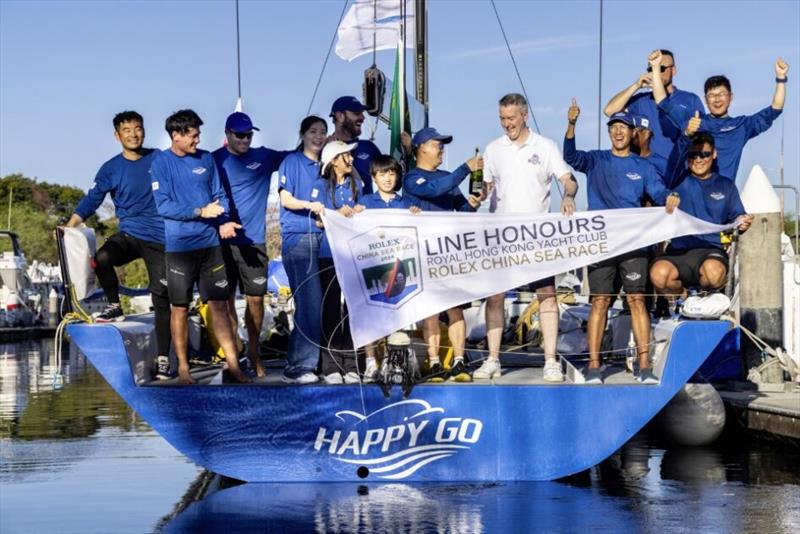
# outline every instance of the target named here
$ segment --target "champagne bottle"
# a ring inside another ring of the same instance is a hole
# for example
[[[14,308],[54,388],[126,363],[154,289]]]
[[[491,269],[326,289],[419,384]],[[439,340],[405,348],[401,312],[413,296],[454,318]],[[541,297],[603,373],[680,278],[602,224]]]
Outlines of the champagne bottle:
[[[469,195],[480,195],[483,190],[483,173],[482,169],[477,169],[472,171],[470,175],[469,190]],[[475,157],[478,157],[480,154],[479,148],[475,148]]]

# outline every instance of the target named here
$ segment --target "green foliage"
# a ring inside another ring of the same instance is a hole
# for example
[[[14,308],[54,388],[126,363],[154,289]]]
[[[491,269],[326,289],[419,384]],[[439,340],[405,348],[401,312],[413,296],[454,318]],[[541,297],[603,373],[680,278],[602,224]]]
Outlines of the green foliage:
[[[797,227],[797,218],[796,214],[790,213],[786,213],[784,216],[784,231],[789,238],[793,241],[793,246],[795,254],[800,254],[800,250],[798,248],[799,242],[794,240],[795,234]]]

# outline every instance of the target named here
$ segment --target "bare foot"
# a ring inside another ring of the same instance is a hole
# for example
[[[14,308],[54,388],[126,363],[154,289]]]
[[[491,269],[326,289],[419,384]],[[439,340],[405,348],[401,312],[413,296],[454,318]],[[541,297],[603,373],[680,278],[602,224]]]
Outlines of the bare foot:
[[[179,376],[178,377],[178,383],[184,385],[191,385],[196,383],[189,371],[189,366],[179,366],[178,372]]]
[[[240,383],[251,383],[252,381],[238,366],[234,368],[228,366],[228,372],[233,379]]]

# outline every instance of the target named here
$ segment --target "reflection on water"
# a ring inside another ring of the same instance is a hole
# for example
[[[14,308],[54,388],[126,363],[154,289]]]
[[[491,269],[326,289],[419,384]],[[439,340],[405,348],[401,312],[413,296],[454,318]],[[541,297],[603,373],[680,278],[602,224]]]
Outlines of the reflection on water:
[[[0,532],[226,532],[530,532],[796,532],[800,531],[800,450],[780,444],[749,441],[741,435],[726,433],[714,447],[663,449],[654,432],[640,434],[596,468],[559,482],[482,485],[460,484],[238,484],[203,473],[162,440],[124,404],[77,351],[66,349],[59,366],[54,360],[52,340],[0,346],[0,490]]]

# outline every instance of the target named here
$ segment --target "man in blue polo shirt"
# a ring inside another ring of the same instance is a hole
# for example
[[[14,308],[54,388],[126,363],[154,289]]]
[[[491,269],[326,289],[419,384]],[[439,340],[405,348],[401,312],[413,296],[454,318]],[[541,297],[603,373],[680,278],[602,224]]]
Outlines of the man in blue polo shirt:
[[[362,125],[365,119],[364,112],[366,108],[355,96],[342,96],[335,100],[332,106],[330,115],[333,120],[335,130],[331,137],[348,144],[357,143],[356,147],[352,152],[354,160],[353,165],[357,171],[364,185],[364,195],[373,193],[372,181],[370,179],[370,163],[373,157],[382,153],[372,141],[358,139],[362,132]]]
[[[416,162],[416,167],[407,173],[403,182],[404,198],[413,205],[418,206],[422,211],[467,212],[475,212],[484,199],[484,195],[472,195],[465,197],[459,188],[459,184],[474,171],[483,168],[483,158],[476,155],[452,172],[438,169],[443,161],[444,145],[452,142],[453,136],[443,135],[433,128],[424,128],[415,134],[412,140]],[[462,308],[458,306],[447,310],[449,338],[452,344],[454,360],[448,377],[456,381],[472,381],[465,365],[464,357],[466,334],[466,326]],[[430,368],[429,379],[434,382],[442,382],[446,377],[439,359],[440,330],[439,323],[439,313],[423,321],[423,335],[428,347],[428,356]]]
[[[635,124],[631,116],[624,112],[614,113],[607,124],[612,147],[608,150],[578,151],[575,142],[575,127],[580,111],[575,100],[568,112],[568,125],[564,142],[564,160],[575,169],[586,174],[588,210],[632,208],[641,207],[645,198],[649,198],[655,205],[666,205],[667,212],[672,213],[679,203],[678,196],[668,191],[652,165],[630,151]],[[648,257],[645,249],[639,249],[588,266],[592,307],[587,329],[590,361],[586,377],[587,383],[601,383],[603,378],[601,372],[600,347],[607,320],[607,310],[623,286],[631,313],[633,332],[639,358],[639,380],[645,383],[657,383],[649,363],[650,317],[645,304],[645,294],[648,272]]]
[[[68,228],[78,226],[95,212],[102,202],[106,194],[111,194],[119,224],[119,233],[112,235],[97,252],[94,259],[95,272],[109,304],[105,310],[94,317],[97,322],[118,321],[124,319],[119,297],[119,283],[115,269],[142,257],[148,272],[150,290],[155,316],[155,327],[158,356],[157,361],[157,378],[169,378],[170,317],[164,254],[164,223],[157,211],[150,184],[150,165],[158,150],[143,148],[145,133],[142,116],[134,111],[124,111],[116,115],[113,120],[116,138],[122,146],[122,152],[102,165],[86,195],[79,203],[67,224]]]
[[[775,119],[780,115],[784,107],[788,65],[780,57],[775,64],[775,88],[771,105],[752,115],[730,117],[728,113],[733,96],[730,82],[724,75],[713,76],[707,79],[704,86],[708,114],[691,114],[687,117],[683,109],[679,109],[672,100],[666,96],[665,89],[654,80],[653,87],[653,96],[660,109],[668,115],[681,132],[685,132],[688,123],[692,115],[701,120],[698,130],[711,133],[715,139],[717,155],[715,168],[720,175],[735,181],[743,149],[747,142],[770,128]],[[661,51],[653,51],[647,59],[654,69],[661,65],[665,60]]]
[[[230,201],[230,219],[242,225],[234,237],[223,241],[222,250],[226,265],[230,294],[227,308],[233,324],[238,324],[234,302],[237,284],[246,297],[245,323],[248,335],[248,355],[253,369],[258,377],[266,375],[257,350],[263,316],[264,296],[267,284],[266,213],[271,176],[290,152],[273,150],[265,147],[251,148],[253,132],[259,130],[252,122],[249,116],[241,112],[235,112],[227,118],[225,126],[226,145],[214,151],[213,156],[218,168],[221,183]]]
[[[200,140],[200,126],[204,123],[194,111],[188,109],[178,111],[166,119],[165,127],[171,138],[171,147],[155,156],[151,166],[152,191],[158,211],[164,219],[165,226],[168,291],[171,305],[171,331],[179,365],[179,383],[190,384],[195,382],[189,371],[187,319],[195,282],[199,285],[201,299],[208,302],[211,313],[211,327],[225,354],[228,371],[235,380],[245,382],[250,381],[239,367],[234,332],[227,313],[228,285],[219,239],[233,238],[241,225],[229,219],[229,201],[220,183],[214,160],[210,153],[196,148]]]
[[[652,144],[652,150],[666,161],[669,157],[672,147],[680,132],[678,128],[657,105],[651,91],[639,91],[654,84],[655,80],[659,80],[667,92],[668,100],[672,103],[674,108],[684,122],[697,111],[704,112],[703,105],[699,97],[693,93],[681,90],[674,86],[673,79],[677,71],[673,52],[662,48],[661,52],[664,57],[664,62],[657,69],[649,65],[646,73],[641,74],[635,82],[612,97],[604,109],[604,113],[609,117],[618,112],[625,110],[632,114],[646,117],[653,134]]]
[[[740,232],[747,230],[753,219],[752,214],[747,216],[734,181],[713,172],[713,163],[717,156],[714,137],[709,132],[701,132],[692,137],[688,153],[689,175],[675,188],[681,197],[681,210],[702,220],[718,224],[732,223],[741,217]],[[728,257],[722,246],[719,233],[699,235],[688,235],[672,239],[666,251],[666,255],[658,257],[650,269],[651,279],[656,290],[661,293],[672,294],[681,294],[684,287],[698,286],[706,291],[715,291],[724,287],[727,279]]]

